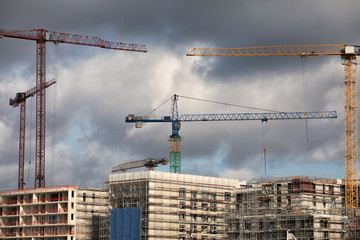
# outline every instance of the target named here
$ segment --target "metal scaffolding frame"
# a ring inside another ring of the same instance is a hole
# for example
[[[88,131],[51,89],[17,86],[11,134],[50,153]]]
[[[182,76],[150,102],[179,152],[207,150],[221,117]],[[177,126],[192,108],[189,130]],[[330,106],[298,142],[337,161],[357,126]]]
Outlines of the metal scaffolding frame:
[[[225,239],[226,235],[225,230],[227,225],[224,219],[225,213],[230,210],[232,199],[232,194],[235,188],[240,185],[239,181],[234,179],[225,179],[182,174],[167,173],[151,171],[140,172],[113,174],[109,181],[110,204],[111,208],[123,208],[142,207],[141,239],[145,240],[166,239]]]
[[[313,239],[345,239],[347,236],[348,219],[345,215],[343,203],[343,195],[341,189],[341,181],[334,179],[325,179],[305,177],[291,177],[287,178],[258,179],[235,191],[236,198],[231,212],[226,218],[229,225],[228,230],[228,239],[267,239],[286,240],[288,231],[292,232],[298,240]]]

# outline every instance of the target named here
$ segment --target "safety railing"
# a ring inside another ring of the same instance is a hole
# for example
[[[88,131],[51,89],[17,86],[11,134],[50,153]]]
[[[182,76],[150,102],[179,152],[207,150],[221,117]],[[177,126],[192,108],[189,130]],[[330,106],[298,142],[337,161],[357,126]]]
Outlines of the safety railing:
[[[68,201],[68,197],[57,197],[55,198],[46,198],[32,199],[18,200],[0,201],[0,205],[10,205],[23,204],[38,203],[51,202],[55,202]]]
[[[2,238],[7,237],[28,236],[57,236],[66,235],[64,236],[74,235],[74,231],[69,231],[63,230],[65,231],[34,231],[18,232],[0,233],[0,237]]]
[[[60,219],[56,220],[51,220],[33,221],[22,221],[19,223],[18,221],[8,222],[4,222],[0,223],[0,226],[26,226],[39,225],[43,225],[60,224],[67,224],[68,222],[68,220],[66,219]]]

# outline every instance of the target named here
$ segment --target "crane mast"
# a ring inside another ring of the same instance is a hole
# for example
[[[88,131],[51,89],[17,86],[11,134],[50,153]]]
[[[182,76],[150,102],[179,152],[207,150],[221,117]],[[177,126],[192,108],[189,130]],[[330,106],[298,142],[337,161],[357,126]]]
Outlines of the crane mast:
[[[142,123],[151,122],[168,122],[172,124],[172,133],[169,138],[170,144],[170,172],[175,173],[181,173],[181,137],[179,134],[181,122],[198,122],[221,121],[230,121],[253,120],[267,121],[270,120],[285,120],[308,119],[316,119],[337,118],[337,115],[335,111],[307,112],[280,112],[258,113],[237,113],[215,114],[183,114],[179,116],[178,111],[177,102],[180,96],[175,94],[172,98],[172,116],[165,116],[158,118],[152,118],[144,116],[135,116],[134,114],[130,114],[125,118],[125,122],[130,123],[134,123],[136,128],[142,128]]]
[[[46,76],[46,42],[63,43],[77,45],[90,46],[116,50],[132,51],[139,52],[147,52],[145,45],[132,44],[128,44],[106,41],[96,37],[85,36],[73,34],[55,32],[42,29],[33,29],[31,30],[18,30],[14,31],[6,30],[0,30],[0,37],[16,38],[36,41],[36,87],[38,91],[36,95],[36,122],[35,165],[35,179],[34,188],[41,188],[45,187],[45,124],[46,120],[45,116],[46,102],[46,94],[45,90]]]
[[[358,209],[359,200],[358,191],[358,141],[357,136],[358,132],[357,125],[357,68],[356,70],[357,60],[356,56],[360,56],[359,46],[339,44],[334,45],[291,45],[256,47],[234,48],[194,48],[185,55],[190,56],[236,56],[240,57],[253,56],[298,56],[302,57],[335,55],[339,56],[343,59],[344,71],[344,104],[345,146],[345,211],[348,216],[354,216],[354,212]]]
[[[180,135],[179,136],[179,132],[181,125],[178,114],[178,107],[177,103],[178,99],[178,95],[174,94],[172,98],[172,133],[169,138],[170,146],[170,172],[173,173],[181,173],[181,143],[182,139]]]

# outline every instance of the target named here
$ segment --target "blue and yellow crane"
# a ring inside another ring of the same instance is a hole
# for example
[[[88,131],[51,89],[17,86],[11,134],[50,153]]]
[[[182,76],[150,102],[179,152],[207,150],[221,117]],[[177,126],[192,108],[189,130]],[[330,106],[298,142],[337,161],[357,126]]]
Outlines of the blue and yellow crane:
[[[128,123],[135,123],[135,128],[141,128],[143,123],[172,123],[172,133],[169,138],[170,144],[170,172],[175,173],[181,173],[181,141],[182,139],[179,133],[181,126],[181,122],[187,122],[232,121],[255,120],[259,120],[266,123],[269,120],[287,120],[310,119],[322,119],[337,118],[337,114],[336,111],[299,112],[279,112],[257,113],[235,113],[213,114],[183,114],[179,116],[177,102],[180,96],[175,94],[172,97],[172,115],[159,117],[137,116],[133,114],[128,115],[125,120]]]

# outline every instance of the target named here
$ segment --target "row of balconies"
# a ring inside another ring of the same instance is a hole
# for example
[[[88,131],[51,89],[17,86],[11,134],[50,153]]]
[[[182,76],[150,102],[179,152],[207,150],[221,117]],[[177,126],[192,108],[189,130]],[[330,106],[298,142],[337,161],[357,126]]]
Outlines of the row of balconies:
[[[65,231],[32,231],[18,232],[0,233],[0,237],[2,238],[11,237],[32,236],[65,236],[74,235],[74,231],[67,231],[63,230]]]
[[[68,201],[68,197],[57,197],[55,198],[45,198],[33,199],[15,200],[4,201],[0,201],[0,206],[4,205],[8,205],[25,204],[40,203],[49,202],[53,202]]]
[[[57,220],[53,220],[31,221],[22,221],[19,223],[18,221],[10,222],[6,222],[0,223],[0,227],[4,227],[23,226],[33,226],[53,224],[67,224],[68,222],[68,220],[66,219],[61,219]]]
[[[35,209],[31,210],[15,211],[5,211],[0,214],[0,216],[6,216],[23,215],[31,215],[36,214],[53,213],[67,213],[68,211],[68,209],[66,208],[56,209],[58,208],[55,208],[51,209],[39,209],[41,210]]]

